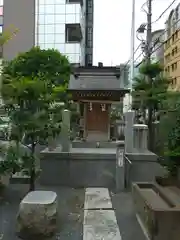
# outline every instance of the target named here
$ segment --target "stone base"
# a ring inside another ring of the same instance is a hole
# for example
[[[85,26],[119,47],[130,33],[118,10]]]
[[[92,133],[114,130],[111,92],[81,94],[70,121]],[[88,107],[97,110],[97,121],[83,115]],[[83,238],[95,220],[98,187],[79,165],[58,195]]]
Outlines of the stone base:
[[[55,192],[47,191],[35,191],[27,194],[25,198],[21,201],[17,218],[16,232],[18,236],[22,239],[27,240],[43,240],[47,239],[51,237],[56,234],[57,214],[58,216],[57,209],[57,196]]]
[[[0,185],[2,185],[6,187],[9,185],[11,176],[9,175],[3,175],[5,176],[0,176]]]

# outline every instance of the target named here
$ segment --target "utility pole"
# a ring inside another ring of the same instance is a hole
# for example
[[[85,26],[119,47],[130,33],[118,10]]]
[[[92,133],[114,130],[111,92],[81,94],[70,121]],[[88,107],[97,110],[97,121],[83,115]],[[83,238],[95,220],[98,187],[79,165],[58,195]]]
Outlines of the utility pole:
[[[147,49],[146,53],[147,63],[150,63],[151,59],[152,47],[152,0],[148,0],[148,1],[147,5],[148,3],[147,19],[147,39],[146,41],[147,45]]]
[[[148,4],[147,19],[147,31],[146,48],[146,61],[147,65],[151,64],[152,45],[152,0],[148,0]],[[152,123],[153,119],[153,109],[151,105],[151,103],[148,107],[148,120],[147,122],[149,130],[149,141],[148,146],[149,144],[149,150],[152,150],[153,146],[152,147],[153,137],[153,127]],[[148,76],[147,82],[148,80],[151,84],[152,82],[152,81],[151,77]]]
[[[130,93],[128,95],[128,110],[131,110],[132,106],[132,95],[131,97],[132,91],[132,87],[134,76],[134,58],[135,52],[134,54],[135,46],[135,4],[136,0],[132,0],[132,11],[131,28],[131,53],[130,62],[130,66],[129,71],[130,69],[129,85]]]

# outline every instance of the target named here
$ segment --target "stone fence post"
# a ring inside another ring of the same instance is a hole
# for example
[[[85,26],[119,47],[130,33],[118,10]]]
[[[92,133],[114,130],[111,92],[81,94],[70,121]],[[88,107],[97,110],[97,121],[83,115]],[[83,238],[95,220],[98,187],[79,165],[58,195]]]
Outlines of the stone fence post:
[[[133,133],[134,135],[133,127],[134,123],[135,113],[134,111],[129,111],[125,113],[125,132],[124,130],[125,136],[125,153],[132,153],[134,147],[133,144]]]
[[[62,142],[61,140],[62,148],[62,152],[69,152],[70,148],[70,111],[66,109],[65,108],[62,112],[62,123],[61,132],[61,136]]]
[[[118,142],[120,143],[117,143],[116,154],[116,190],[117,192],[122,191],[124,190],[125,186],[125,172],[124,155],[124,144],[122,142]]]
[[[134,148],[139,149],[147,149],[148,147],[148,126],[143,124],[134,124],[133,128],[134,134],[133,139],[134,145],[133,143],[134,147]]]

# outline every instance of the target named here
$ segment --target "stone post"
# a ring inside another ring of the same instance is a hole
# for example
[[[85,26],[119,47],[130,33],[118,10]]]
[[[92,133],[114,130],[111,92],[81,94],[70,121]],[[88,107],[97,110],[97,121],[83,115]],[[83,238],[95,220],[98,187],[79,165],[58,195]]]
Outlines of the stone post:
[[[124,155],[124,144],[122,142],[117,144],[116,155],[116,191],[119,192],[124,190],[125,188],[125,172]]]
[[[61,132],[61,136],[62,142],[61,140],[62,148],[62,152],[69,152],[70,148],[70,111],[66,109],[65,108],[62,112],[62,123]]]
[[[125,153],[132,153],[134,145],[133,147],[133,127],[134,123],[135,113],[134,111],[129,111],[125,113]]]
[[[134,124],[134,139],[133,137],[134,141],[134,148],[141,149],[146,149],[148,148],[147,144],[148,146],[148,129],[147,125],[141,124]]]

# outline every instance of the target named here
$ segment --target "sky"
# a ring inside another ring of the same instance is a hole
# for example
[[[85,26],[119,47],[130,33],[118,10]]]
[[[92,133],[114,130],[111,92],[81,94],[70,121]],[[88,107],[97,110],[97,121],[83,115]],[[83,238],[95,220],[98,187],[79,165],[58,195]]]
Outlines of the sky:
[[[107,66],[118,65],[121,63],[126,63],[130,58],[131,34],[132,5],[132,0],[94,0],[94,57],[94,65],[97,65],[98,62],[103,62],[103,64]],[[170,4],[173,0],[153,0],[152,5],[152,21],[156,20],[161,14]],[[141,6],[147,1],[145,0],[136,0],[136,17],[135,21],[136,29],[143,23],[147,22],[146,17],[146,13],[141,10]],[[177,6],[180,0],[177,0],[174,4],[163,16],[160,20],[152,25],[153,31],[159,29],[163,29],[165,25],[165,22],[171,10]],[[140,41],[136,39],[135,42],[135,49],[140,43]],[[138,57],[140,52],[136,52],[135,59]],[[144,5],[146,10],[148,5]]]

